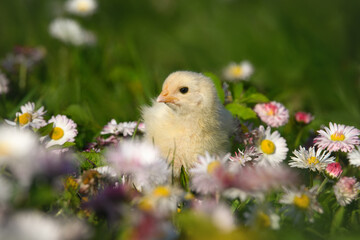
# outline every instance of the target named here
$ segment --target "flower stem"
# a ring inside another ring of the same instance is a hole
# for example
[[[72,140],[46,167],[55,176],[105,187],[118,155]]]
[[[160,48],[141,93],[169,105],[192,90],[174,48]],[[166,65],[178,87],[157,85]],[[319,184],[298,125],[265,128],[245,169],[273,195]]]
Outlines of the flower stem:
[[[325,178],[317,190],[317,194],[319,194],[323,189],[328,181],[328,179],[326,176]]]
[[[304,127],[302,127],[299,131],[296,138],[294,146],[294,148],[297,148],[299,146],[300,142],[302,136],[304,131]]]
[[[310,172],[309,186],[309,188],[312,188],[313,186],[313,174],[314,173]]]

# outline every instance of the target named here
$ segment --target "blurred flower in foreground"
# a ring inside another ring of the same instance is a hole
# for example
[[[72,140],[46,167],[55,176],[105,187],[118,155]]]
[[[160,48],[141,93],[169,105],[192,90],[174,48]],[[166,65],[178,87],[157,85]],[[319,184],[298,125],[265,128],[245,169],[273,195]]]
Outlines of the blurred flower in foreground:
[[[90,235],[89,228],[83,223],[75,219],[68,219],[56,218],[37,211],[25,211],[23,212],[19,212],[14,215],[10,217],[0,225],[0,239],[4,239],[15,240],[19,239],[36,240],[59,240],[64,239],[68,240],[89,239]]]
[[[272,127],[279,127],[285,125],[288,121],[289,117],[289,113],[287,109],[280,103],[273,101],[272,102],[266,103],[259,103],[255,105],[254,110],[262,121],[268,125]]]
[[[340,205],[343,206],[347,205],[357,198],[358,195],[360,190],[360,183],[358,182],[357,181],[355,177],[343,177],[339,179],[339,180],[334,186],[334,192],[337,200]]]
[[[32,47],[16,46],[13,51],[13,52],[8,54],[4,60],[2,61],[2,65],[4,69],[8,72],[13,73],[19,71],[20,67],[25,67],[28,71],[30,70],[45,57],[46,53],[46,49],[43,47]]]
[[[0,96],[1,94],[5,94],[7,93],[9,89],[8,88],[9,81],[4,74],[0,71]]]
[[[341,163],[336,162],[328,164],[325,170],[325,174],[331,179],[338,179],[342,173],[343,172],[340,164]]]
[[[110,149],[107,153],[107,160],[119,174],[125,174],[132,183],[138,188],[146,187],[147,189],[160,184],[164,184],[170,177],[170,170],[166,161],[160,157],[160,153],[152,144],[136,141],[123,141],[115,148]]]
[[[1,191],[0,192],[0,218],[1,220],[1,216],[2,204],[6,203],[10,198],[11,197],[11,193],[12,191],[11,186],[7,179],[3,178],[0,174],[0,187]]]
[[[350,152],[349,152],[347,156],[349,160],[350,165],[352,165],[358,167],[360,166],[360,148],[358,145],[357,147]]]
[[[15,122],[13,122],[6,120],[7,123],[11,125],[16,125],[18,122],[21,128],[31,127],[37,129],[42,127],[46,125],[46,121],[42,118],[46,112],[45,110],[44,112],[44,107],[42,106],[37,110],[35,110],[35,103],[31,102],[29,102],[22,106],[21,107],[21,112],[17,112]]]
[[[172,213],[174,213],[177,211],[178,203],[180,199],[180,195],[183,194],[181,190],[176,188],[169,185],[159,185],[146,193],[144,197],[139,200],[138,207],[142,210],[147,212],[151,212],[158,216],[168,216]]]
[[[252,65],[249,61],[243,61],[238,64],[236,63],[231,63],[226,67],[224,68],[223,73],[224,78],[226,81],[235,82],[242,80],[248,80],[249,77],[253,74],[254,70],[253,66]]]
[[[90,15],[94,13],[97,7],[97,2],[94,0],[68,0],[65,5],[66,10],[70,13],[77,15],[84,16]]]
[[[84,30],[76,21],[69,19],[62,18],[58,18],[51,22],[49,29],[50,33],[53,37],[58,39],[66,43],[69,43],[77,46],[86,45],[91,45],[95,43],[96,41],[95,35],[91,32]]]
[[[317,131],[319,135],[315,139],[315,146],[318,146],[320,148],[326,149],[331,152],[335,151],[350,152],[354,149],[355,145],[360,144],[360,141],[358,135],[360,135],[360,130],[352,126],[348,126],[340,124],[333,123],[329,122],[329,128],[325,127],[322,129]]]
[[[246,219],[246,225],[257,228],[261,229],[265,228],[269,228],[275,230],[276,230],[280,228],[279,220],[280,222],[280,216],[276,214],[270,209],[263,207],[254,207],[250,209],[250,211],[245,213],[244,215]]]
[[[53,123],[53,129],[50,133],[50,134],[46,136],[41,138],[41,141],[45,144],[46,148],[48,148],[55,145],[60,145],[61,147],[64,143],[69,142],[74,142],[76,137],[78,133],[77,129],[77,124],[72,120],[68,118],[64,115],[59,115],[55,116],[51,116],[53,117],[47,122],[49,123]],[[64,150],[66,149],[61,149]]]
[[[309,124],[314,118],[310,113],[302,112],[298,112],[296,113],[295,114],[295,118],[296,122],[305,124]]]
[[[256,144],[258,151],[263,154],[259,158],[258,163],[261,165],[268,165],[275,166],[282,162],[286,157],[288,150],[287,146],[286,141],[283,137],[281,137],[278,131],[271,132],[271,128],[269,127],[265,130],[264,126],[259,126],[259,138]]]
[[[294,167],[306,169],[306,168],[312,171],[323,171],[328,165],[330,163],[334,162],[335,157],[330,156],[331,153],[327,152],[328,151],[323,151],[323,149],[318,149],[316,152],[314,147],[311,147],[307,150],[303,147],[301,145],[299,150],[294,150],[293,153],[296,156],[292,156],[290,161],[289,162],[289,166]]]
[[[300,189],[285,189],[285,193],[280,200],[280,203],[288,205],[286,214],[291,216],[296,222],[300,220],[300,218],[304,213],[308,218],[311,223],[313,219],[314,212],[323,213],[323,211],[316,199],[317,195],[317,190],[318,186],[314,186],[313,188],[309,189],[305,188],[303,185]]]
[[[0,126],[0,165],[9,167],[10,171],[20,180],[21,184],[26,186],[30,184],[30,179],[33,175],[34,163],[38,156],[39,148],[38,137],[31,131],[27,130],[23,130],[3,125],[4,126]]]

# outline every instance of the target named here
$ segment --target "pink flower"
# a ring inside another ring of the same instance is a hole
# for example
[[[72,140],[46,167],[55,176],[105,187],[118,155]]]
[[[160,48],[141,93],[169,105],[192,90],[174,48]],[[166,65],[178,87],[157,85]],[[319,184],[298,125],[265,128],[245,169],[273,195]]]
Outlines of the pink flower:
[[[355,177],[342,177],[334,186],[334,192],[337,200],[340,205],[343,206],[350,204],[358,195],[360,189],[360,185],[359,182],[357,182]]]
[[[348,126],[340,124],[332,123],[330,121],[329,126],[317,131],[320,135],[315,138],[315,146],[318,146],[319,148],[326,149],[330,152],[337,151],[350,152],[354,149],[355,145],[360,144],[360,141],[358,135],[360,135],[360,130],[352,126]]]
[[[260,103],[255,105],[254,110],[262,121],[266,123],[268,125],[272,127],[279,127],[284,125],[288,122],[289,116],[288,110],[280,103],[273,101],[269,103]]]
[[[327,165],[325,172],[327,176],[333,179],[335,179],[339,178],[343,171],[342,170],[340,163],[336,162],[332,163],[331,163]]]
[[[299,112],[295,113],[295,120],[299,123],[309,124],[314,118],[310,113],[302,112]]]

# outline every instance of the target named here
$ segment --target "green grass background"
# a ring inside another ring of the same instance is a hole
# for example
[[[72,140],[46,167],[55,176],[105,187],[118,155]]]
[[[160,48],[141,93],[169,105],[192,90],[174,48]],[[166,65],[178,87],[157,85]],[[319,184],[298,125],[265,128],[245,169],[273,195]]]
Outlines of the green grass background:
[[[232,61],[238,62],[247,59],[252,62],[256,70],[251,82],[271,99],[282,102],[292,112],[300,110],[310,111],[326,125],[328,121],[359,126],[360,120],[360,27],[360,1],[354,0],[295,0],[291,1],[281,0],[199,0],[195,1],[153,0],[130,1],[116,0],[100,0],[97,12],[92,16],[82,18],[68,15],[61,9],[65,1],[53,0],[2,0],[0,4],[0,58],[4,58],[15,45],[44,46],[47,51],[46,59],[29,75],[26,91],[12,92],[3,98],[4,104],[0,112],[2,118],[13,118],[19,106],[28,100],[45,105],[49,115],[54,114],[67,114],[88,131],[88,139],[113,117],[120,121],[138,120],[140,105],[147,104],[159,93],[163,81],[170,72],[177,70],[189,70],[199,72],[211,72],[220,75],[222,68]],[[98,42],[95,47],[75,47],[66,45],[51,37],[48,32],[49,23],[58,16],[66,16],[78,20],[85,28],[97,34]]]

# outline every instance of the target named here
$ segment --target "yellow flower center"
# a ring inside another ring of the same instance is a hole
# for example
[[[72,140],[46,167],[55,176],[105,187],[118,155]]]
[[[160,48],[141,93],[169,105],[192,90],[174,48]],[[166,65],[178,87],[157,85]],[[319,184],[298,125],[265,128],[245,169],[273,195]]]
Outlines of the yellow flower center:
[[[330,137],[332,141],[343,141],[345,138],[344,134],[336,132],[335,133],[330,136],[332,137]]]
[[[234,66],[231,70],[231,72],[233,76],[237,76],[237,77],[242,75],[243,71],[241,67],[239,66]]]
[[[62,128],[56,127],[55,127],[50,134],[50,138],[54,140],[58,140],[62,138],[64,135],[64,130]]]
[[[81,12],[87,12],[89,9],[89,4],[85,1],[80,1],[77,6],[78,10]]]
[[[263,141],[262,139],[261,146],[260,144],[261,150],[264,152],[262,153],[269,154],[273,154],[275,151],[275,145],[272,141],[265,139]]]
[[[210,174],[212,174],[215,170],[217,168],[220,166],[220,162],[218,161],[214,161],[210,163],[209,163],[207,167],[207,172]]]
[[[316,165],[320,162],[319,161],[316,157],[313,156],[307,159],[308,165]]]
[[[300,197],[296,196],[294,198],[293,202],[295,206],[299,208],[304,210],[308,208],[310,204],[310,200],[308,196],[306,194],[302,194]]]
[[[141,200],[138,205],[141,210],[146,211],[151,211],[153,208],[153,206],[152,202],[147,198],[145,198]]]
[[[257,214],[257,220],[256,218],[257,225],[261,227],[265,227],[267,228],[271,226],[271,221],[269,216],[263,212],[262,211]]]
[[[10,152],[10,150],[8,144],[9,143],[4,142],[0,142],[0,157],[3,156],[8,156]]]
[[[32,121],[32,115],[29,113],[25,113],[21,115],[20,114],[18,121],[19,119],[19,124],[22,126],[27,124]]]
[[[169,188],[162,186],[160,186],[156,188],[153,191],[153,195],[159,197],[166,197],[170,196],[170,192]]]

